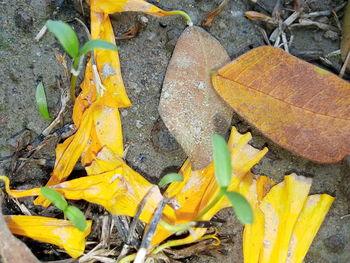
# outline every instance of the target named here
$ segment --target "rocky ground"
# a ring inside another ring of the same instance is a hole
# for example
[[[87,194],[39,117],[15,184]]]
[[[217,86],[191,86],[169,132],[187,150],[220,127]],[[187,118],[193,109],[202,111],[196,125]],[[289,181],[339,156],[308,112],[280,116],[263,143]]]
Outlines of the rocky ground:
[[[54,54],[62,51],[52,35],[46,34],[39,43],[33,39],[48,18],[70,21],[83,39],[83,30],[74,20],[75,16],[89,24],[89,17],[86,9],[83,15],[79,2],[58,0],[15,0],[13,1],[0,1],[0,167],[0,174],[8,173],[11,169],[11,159],[7,158],[38,135],[49,123],[39,116],[35,103],[35,88],[40,79],[44,83],[52,116],[59,110],[60,90],[57,85],[57,78],[67,82],[64,73]],[[147,15],[131,13],[124,13],[111,16],[116,35],[121,35],[136,25],[140,25],[138,36],[129,40],[117,41],[120,48],[121,67],[125,85],[133,106],[121,110],[125,140],[127,150],[126,161],[135,169],[153,182],[157,181],[159,177],[170,171],[177,171],[187,156],[168,131],[159,116],[158,107],[162,84],[168,63],[177,40],[186,25],[185,21],[179,17],[155,18]],[[252,145],[259,148],[266,144],[270,150],[264,159],[252,169],[254,173],[268,175],[277,181],[281,181],[284,175],[292,172],[313,177],[312,193],[329,193],[337,197],[304,262],[345,263],[350,261],[350,217],[341,217],[350,213],[350,165],[345,163],[328,165],[317,164],[296,156],[282,149],[264,137],[235,114],[232,123],[242,132],[251,131],[254,137]],[[220,41],[232,59],[253,48],[264,44],[263,36],[255,25],[243,16],[244,11],[255,9],[271,14],[276,1],[272,0],[258,1],[262,7],[251,4],[249,0],[230,0],[228,5],[212,24],[205,29]],[[319,59],[340,47],[340,34],[330,30],[322,30],[315,27],[300,27],[290,32],[295,37],[289,52],[338,74],[341,64],[339,57],[332,57],[330,65]],[[232,215],[230,210],[220,212],[217,217],[228,221],[219,232],[227,238],[219,250],[191,257],[189,262],[243,262],[241,252],[241,240],[242,228]],[[152,2],[166,9],[182,9],[189,13],[196,25],[200,25],[204,14],[216,7],[220,1],[204,0],[157,0]],[[11,177],[14,187],[28,188],[41,185],[47,181],[51,167],[30,163]],[[343,0],[306,1],[307,12],[330,10],[342,4]],[[56,142],[53,138],[51,143],[35,157],[54,160],[54,149]],[[335,26],[337,25],[333,15],[317,17],[317,21]],[[6,202],[3,213],[18,213],[13,203]],[[36,252],[38,256],[43,256],[44,252]],[[285,1],[290,7],[293,1]],[[70,121],[67,113],[66,123]],[[51,255],[57,259],[58,255]]]

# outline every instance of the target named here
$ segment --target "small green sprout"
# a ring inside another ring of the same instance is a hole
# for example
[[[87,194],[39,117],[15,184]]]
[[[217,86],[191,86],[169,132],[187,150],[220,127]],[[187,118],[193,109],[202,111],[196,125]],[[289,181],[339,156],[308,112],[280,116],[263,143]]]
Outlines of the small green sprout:
[[[48,109],[46,97],[44,87],[41,81],[37,86],[36,89],[35,97],[36,99],[36,103],[40,114],[42,118],[43,118],[46,120],[52,120],[52,119],[49,114]]]
[[[73,64],[70,89],[70,94],[73,101],[75,100],[75,89],[77,78],[80,72],[80,64],[84,55],[89,52],[95,49],[118,50],[117,46],[107,41],[103,40],[90,40],[85,43],[80,49],[79,45],[79,41],[77,36],[73,29],[67,24],[61,21],[48,20],[46,23],[46,26],[50,32],[54,34],[64,49],[69,55],[73,59]]]
[[[210,204],[204,209],[200,212],[197,218],[201,218],[205,214],[219,202],[222,197],[226,196],[232,205],[234,213],[235,213],[239,221],[243,224],[253,224],[253,212],[251,207],[249,203],[246,198],[237,192],[228,191],[228,187],[230,183],[232,175],[231,160],[229,150],[226,142],[224,138],[220,135],[214,134],[212,139],[213,143],[213,154],[215,173],[216,178],[217,182],[220,187],[220,190],[218,194]]]
[[[159,188],[163,188],[164,187],[170,183],[175,182],[179,182],[183,181],[183,176],[177,173],[170,173],[162,177],[162,178],[158,184]]]
[[[71,221],[73,225],[79,229],[80,231],[84,231],[85,230],[87,226],[87,222],[85,217],[82,211],[76,207],[72,206],[69,206],[67,202],[63,196],[58,192],[50,188],[46,187],[41,187],[41,194],[51,202],[59,209],[64,213],[65,218],[67,218]]]

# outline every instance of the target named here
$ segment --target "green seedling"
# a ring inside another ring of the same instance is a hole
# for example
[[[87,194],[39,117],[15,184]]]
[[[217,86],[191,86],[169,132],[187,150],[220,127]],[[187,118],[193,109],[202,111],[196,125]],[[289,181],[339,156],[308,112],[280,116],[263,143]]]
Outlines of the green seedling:
[[[96,49],[118,50],[117,46],[109,42],[102,40],[89,40],[80,48],[79,40],[76,34],[72,28],[67,24],[61,21],[48,20],[46,23],[46,26],[50,32],[54,34],[59,41],[63,48],[69,55],[73,59],[73,64],[70,87],[70,94],[73,101],[75,100],[75,89],[78,76],[80,72],[80,65],[82,62],[85,54]]]
[[[67,218],[71,221],[73,225],[81,231],[85,230],[87,226],[87,222],[83,212],[76,207],[72,206],[69,206],[67,202],[63,196],[58,192],[50,188],[46,187],[41,187],[41,194],[47,199],[54,205],[64,213],[65,218]]]
[[[232,171],[230,154],[225,140],[222,136],[215,134],[212,139],[213,145],[213,154],[215,174],[217,182],[220,188],[220,190],[218,194],[210,204],[206,208],[201,211],[197,217],[197,219],[201,218],[205,214],[211,209],[225,196],[226,196],[232,205],[234,213],[235,213],[239,221],[243,224],[253,224],[253,212],[251,207],[249,203],[246,198],[237,192],[228,191],[228,187],[230,183],[232,175]]]
[[[177,173],[170,173],[162,177],[162,178],[158,184],[159,188],[163,188],[164,187],[170,183],[175,182],[179,182],[183,181],[183,176]]]
[[[36,103],[40,114],[42,118],[43,118],[46,120],[52,120],[52,119],[49,114],[48,109],[46,97],[45,91],[42,82],[41,82],[37,85],[36,90],[35,96],[36,100]]]

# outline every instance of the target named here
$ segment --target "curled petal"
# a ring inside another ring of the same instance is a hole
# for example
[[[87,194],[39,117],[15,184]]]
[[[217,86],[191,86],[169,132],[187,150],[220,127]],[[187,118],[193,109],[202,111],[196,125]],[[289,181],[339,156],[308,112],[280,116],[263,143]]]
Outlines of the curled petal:
[[[70,221],[38,216],[27,216],[22,215],[18,216],[4,216],[6,222],[11,232],[14,234],[25,236],[40,241],[56,245],[65,249],[65,250],[71,257],[76,258],[81,256],[85,249],[85,238],[90,234],[92,222],[91,220],[87,220],[87,227],[85,231],[81,231],[74,227]]]

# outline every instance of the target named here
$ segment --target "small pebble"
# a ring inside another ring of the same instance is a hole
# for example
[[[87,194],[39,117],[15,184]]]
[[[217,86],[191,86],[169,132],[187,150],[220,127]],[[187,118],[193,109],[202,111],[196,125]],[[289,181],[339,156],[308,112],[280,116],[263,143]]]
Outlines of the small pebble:
[[[329,30],[325,32],[324,35],[325,38],[333,40],[333,41],[339,39],[338,33],[337,33],[333,31]]]
[[[219,24],[219,28],[222,29],[222,30],[227,28],[226,24],[224,22],[220,22]]]
[[[145,26],[146,25],[148,24],[149,20],[147,17],[143,16],[141,16],[139,20],[140,20],[141,24]]]
[[[143,128],[143,125],[141,121],[140,120],[136,120],[136,126],[139,130],[142,126]]]

